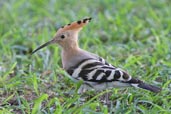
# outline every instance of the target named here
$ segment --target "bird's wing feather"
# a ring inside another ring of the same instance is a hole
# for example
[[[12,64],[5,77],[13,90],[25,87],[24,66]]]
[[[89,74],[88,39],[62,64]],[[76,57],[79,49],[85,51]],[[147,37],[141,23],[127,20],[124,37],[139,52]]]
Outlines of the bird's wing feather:
[[[131,76],[129,75],[124,71],[111,65],[112,64],[108,64],[103,58],[99,58],[99,60],[93,59],[86,59],[82,61],[74,67],[67,70],[67,71],[71,76],[75,78],[84,80],[85,81],[99,82],[103,82],[120,81],[124,81],[122,82],[129,81],[131,78]]]
[[[114,83],[119,82],[120,84],[124,84],[126,83],[134,87],[145,89],[156,93],[161,91],[161,89],[155,86],[148,84],[147,84],[142,81],[138,79],[133,78],[124,71],[121,69],[115,67],[109,64],[104,60],[90,59],[86,59],[82,61],[75,66],[67,70],[68,73],[74,78],[80,80],[80,79],[87,82],[98,82],[96,83],[116,82]]]
[[[116,67],[114,66],[113,65],[108,63],[104,58],[100,57],[98,57],[98,60],[104,64],[111,67]]]

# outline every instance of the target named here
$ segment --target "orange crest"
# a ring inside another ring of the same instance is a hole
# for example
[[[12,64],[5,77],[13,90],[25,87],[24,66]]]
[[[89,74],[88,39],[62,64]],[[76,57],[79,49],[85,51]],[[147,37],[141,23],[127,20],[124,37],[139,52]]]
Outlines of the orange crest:
[[[78,30],[82,29],[83,26],[90,22],[92,18],[90,17],[91,18],[87,18],[77,21],[78,22],[73,22],[64,26],[62,26],[62,27],[58,29],[57,33],[63,32],[69,30]]]

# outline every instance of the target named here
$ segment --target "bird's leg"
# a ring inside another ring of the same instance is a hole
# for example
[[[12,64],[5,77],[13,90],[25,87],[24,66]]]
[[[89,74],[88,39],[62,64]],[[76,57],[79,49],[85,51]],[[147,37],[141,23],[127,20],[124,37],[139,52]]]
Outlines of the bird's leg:
[[[109,94],[110,91],[106,90],[108,91],[105,93],[105,103],[106,105],[110,105]],[[108,83],[104,83],[106,84],[106,88],[108,88],[109,84],[108,86]]]
[[[81,94],[81,96],[79,100],[82,104],[84,101],[86,101],[87,98],[89,98],[89,96],[87,97],[88,96],[84,94],[86,91],[91,89],[92,88],[88,85],[84,83],[85,84],[82,84],[78,90],[78,92],[76,93]]]
[[[84,86],[86,85],[82,84],[78,90],[77,93],[82,95],[83,94],[86,90],[86,88]],[[83,96],[82,96],[79,98],[79,102],[83,103],[84,102],[86,98]]]
[[[78,92],[76,93],[80,94],[84,93],[86,91],[86,87],[85,89],[84,84],[82,84],[78,90]]]
[[[105,104],[108,105],[110,104],[109,96],[109,92],[108,92],[106,93],[105,94]]]

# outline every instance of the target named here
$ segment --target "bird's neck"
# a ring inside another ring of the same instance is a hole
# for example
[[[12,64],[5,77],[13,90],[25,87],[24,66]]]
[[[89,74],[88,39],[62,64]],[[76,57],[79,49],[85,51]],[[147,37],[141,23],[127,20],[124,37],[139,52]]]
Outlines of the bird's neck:
[[[67,46],[62,48],[62,54],[61,52],[62,60],[63,68],[66,69],[67,69],[68,66],[69,68],[68,63],[70,63],[70,60],[71,62],[74,58],[75,57],[78,55],[80,50],[81,50],[78,45],[78,43],[73,44],[73,42],[71,46],[71,44]]]
[[[70,57],[77,54],[78,53],[80,49],[79,46],[73,46],[75,47],[70,46],[66,48],[63,48],[62,51],[62,56],[65,57]]]
[[[62,46],[62,50],[67,53],[74,52],[78,50],[79,48],[78,42],[71,42],[73,41],[69,42]]]

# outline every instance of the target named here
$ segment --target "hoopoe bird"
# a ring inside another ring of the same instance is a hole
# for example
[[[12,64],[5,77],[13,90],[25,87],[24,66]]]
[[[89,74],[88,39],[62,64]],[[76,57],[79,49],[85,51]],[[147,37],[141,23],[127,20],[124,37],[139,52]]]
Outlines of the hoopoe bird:
[[[63,69],[73,78],[76,80],[81,80],[84,82],[83,83],[80,88],[79,87],[78,93],[82,93],[92,88],[96,90],[103,90],[108,88],[129,87],[133,87],[140,88],[151,91],[156,93],[161,91],[161,89],[160,88],[146,83],[138,79],[134,78],[125,71],[121,69],[110,64],[104,59],[95,54],[91,53],[80,48],[78,44],[78,34],[83,27],[88,24],[91,20],[91,18],[86,18],[75,22],[73,22],[58,29],[53,39],[44,44],[40,46],[32,52],[32,54],[44,47],[51,44],[56,44],[57,42],[62,49],[62,53],[61,51]]]

